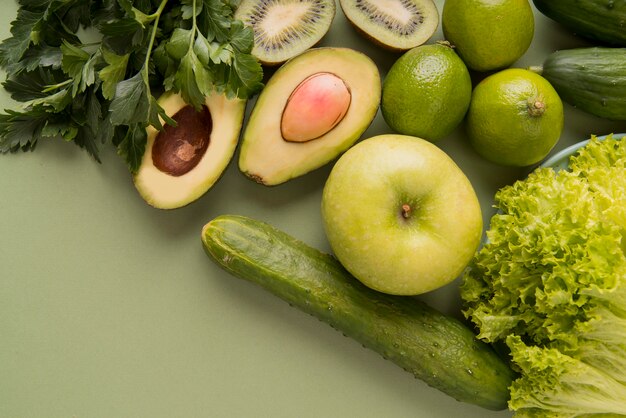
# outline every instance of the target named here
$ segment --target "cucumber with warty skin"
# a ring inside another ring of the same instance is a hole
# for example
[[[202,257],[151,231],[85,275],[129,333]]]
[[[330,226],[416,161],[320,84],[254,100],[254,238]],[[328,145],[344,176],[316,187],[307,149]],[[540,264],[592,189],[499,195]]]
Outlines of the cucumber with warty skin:
[[[620,0],[533,0],[536,7],[541,13],[566,27],[574,33],[582,37],[614,46],[626,46],[626,32],[623,27],[626,20],[626,1]]]
[[[614,120],[626,120],[626,48],[596,47],[590,47],[557,51],[549,55],[542,65],[538,70],[553,86],[558,93],[562,100],[584,111],[603,118]]]
[[[334,257],[320,251],[261,221],[234,215],[221,215],[205,225],[202,231],[202,241],[206,253],[225,270],[238,277],[257,284],[298,308],[316,317],[400,366],[420,379],[460,401],[475,404],[491,410],[506,409],[509,396],[509,386],[514,376],[508,365],[487,345],[475,338],[475,334],[461,322],[443,314],[412,297],[394,296],[383,294],[366,287],[348,273]]]

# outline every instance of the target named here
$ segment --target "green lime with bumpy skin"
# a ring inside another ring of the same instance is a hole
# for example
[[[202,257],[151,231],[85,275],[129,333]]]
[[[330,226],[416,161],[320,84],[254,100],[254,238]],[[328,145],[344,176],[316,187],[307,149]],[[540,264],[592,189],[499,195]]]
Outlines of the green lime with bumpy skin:
[[[507,69],[494,74],[486,78],[475,87],[467,117],[467,132],[472,145],[479,154],[494,163],[510,166],[528,166],[539,162],[546,157],[559,140],[564,122],[562,101],[553,87],[546,79],[531,71],[523,69]]]
[[[449,44],[438,43],[419,46],[408,51],[393,64],[384,80],[381,107],[383,116],[388,125],[398,133],[420,137],[434,142],[451,133],[462,121],[470,103],[472,87],[470,75],[466,66]]]
[[[508,67],[516,61],[528,50],[534,35],[534,17],[532,9],[528,0],[446,0],[442,12],[442,28],[446,39],[454,45],[458,53],[469,68],[478,71],[485,71],[496,70]]]

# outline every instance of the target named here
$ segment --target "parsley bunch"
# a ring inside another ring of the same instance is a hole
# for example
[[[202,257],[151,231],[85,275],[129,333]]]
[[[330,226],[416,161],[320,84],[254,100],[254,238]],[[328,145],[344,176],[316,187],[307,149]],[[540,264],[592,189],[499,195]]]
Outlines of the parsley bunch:
[[[236,3],[226,0],[20,0],[17,16],[11,24],[11,36],[0,44],[0,65],[7,75],[4,88],[21,106],[0,115],[0,152],[31,151],[41,139],[57,138],[73,142],[84,149],[99,162],[99,152],[105,144],[113,144],[133,173],[138,169],[145,147],[147,125],[162,129],[160,117],[168,123],[174,123],[157,103],[156,97],[165,91],[175,91],[196,108],[200,108],[206,95],[216,92],[245,99],[256,93],[262,86],[262,67],[251,53],[253,42],[252,30],[233,18]]]

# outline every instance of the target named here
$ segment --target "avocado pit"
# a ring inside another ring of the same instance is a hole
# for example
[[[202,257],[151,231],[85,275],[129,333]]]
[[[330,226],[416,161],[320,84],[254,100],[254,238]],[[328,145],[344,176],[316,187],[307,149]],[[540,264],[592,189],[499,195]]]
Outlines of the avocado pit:
[[[196,167],[206,152],[209,144],[212,127],[212,121],[211,114],[207,106],[198,111],[188,104],[180,110],[171,118],[176,121],[176,126],[167,125],[156,136],[152,149],[152,158],[154,166],[162,172],[177,177],[184,175]]]
[[[328,72],[320,72],[309,76],[300,83],[293,91],[288,99],[282,114],[281,123],[281,133],[284,140],[291,142],[304,142],[319,138],[334,128],[344,118],[351,104],[351,91],[342,78]]]

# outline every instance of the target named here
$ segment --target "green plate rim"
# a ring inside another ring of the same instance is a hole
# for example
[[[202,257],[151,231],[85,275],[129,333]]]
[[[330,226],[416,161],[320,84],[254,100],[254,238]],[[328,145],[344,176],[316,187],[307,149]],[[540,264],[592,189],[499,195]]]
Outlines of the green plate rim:
[[[569,167],[569,163],[570,157],[576,153],[580,149],[588,144],[591,139],[582,141],[565,148],[541,163],[539,167],[545,168],[566,169]],[[613,134],[603,135],[595,137],[599,140],[603,140],[610,136],[616,139],[621,139],[626,136],[626,133],[617,133]]]

